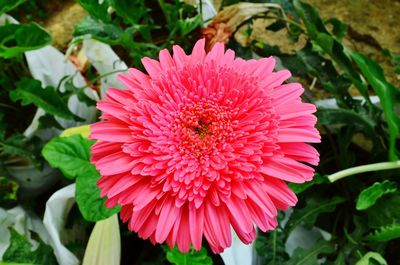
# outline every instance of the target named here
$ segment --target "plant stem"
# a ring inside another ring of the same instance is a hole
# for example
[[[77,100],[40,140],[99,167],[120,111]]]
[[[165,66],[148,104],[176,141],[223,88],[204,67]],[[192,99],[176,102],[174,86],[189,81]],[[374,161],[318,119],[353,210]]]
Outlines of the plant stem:
[[[400,160],[397,161],[377,163],[365,165],[354,167],[337,172],[327,177],[331,181],[329,182],[334,182],[340,179],[353,175],[367,172],[376,171],[386,170],[400,168]]]

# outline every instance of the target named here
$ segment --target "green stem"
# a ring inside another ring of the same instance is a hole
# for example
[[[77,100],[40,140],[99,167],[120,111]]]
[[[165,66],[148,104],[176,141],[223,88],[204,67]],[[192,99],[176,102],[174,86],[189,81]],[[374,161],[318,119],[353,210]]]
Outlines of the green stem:
[[[400,160],[397,161],[377,163],[365,165],[354,167],[337,172],[327,177],[331,181],[329,182],[334,182],[340,179],[353,175],[367,172],[376,171],[386,170],[400,168]]]

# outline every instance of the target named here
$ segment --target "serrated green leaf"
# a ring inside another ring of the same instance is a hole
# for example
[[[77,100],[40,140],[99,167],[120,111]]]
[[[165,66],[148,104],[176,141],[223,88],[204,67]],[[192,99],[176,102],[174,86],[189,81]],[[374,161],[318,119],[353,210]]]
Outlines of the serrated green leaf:
[[[335,250],[334,245],[330,242],[324,241],[322,242],[318,242],[310,249],[306,250],[302,248],[299,247],[295,249],[289,261],[283,264],[285,265],[319,265],[320,263],[317,259],[323,254],[330,254],[334,252]]]
[[[134,25],[136,24],[140,24],[141,19],[145,18],[144,17],[144,16],[148,16],[149,9],[145,6],[144,1],[119,0],[109,0],[110,5],[111,5],[117,14],[123,19],[126,24]]]
[[[90,141],[84,138],[80,135],[75,135],[68,137],[56,137],[46,144],[42,151],[43,155],[50,165],[61,170],[64,175],[71,180],[76,178],[76,199],[79,209],[86,220],[91,221],[98,221],[107,218],[113,214],[118,213],[121,207],[109,208],[105,207],[104,203],[105,199],[100,197],[100,191],[96,184],[100,176],[93,164],[90,163],[90,147],[94,141]]]
[[[368,218],[368,223],[369,227],[374,228],[378,228],[394,224],[400,224],[400,195],[397,191],[396,193],[390,194],[380,198],[375,204],[375,205],[365,210],[367,214]]]
[[[63,128],[58,122],[53,115],[47,114],[45,114],[39,118],[39,125],[38,127],[39,129],[54,128],[52,127],[62,130]]]
[[[32,246],[30,242],[22,235],[21,235],[16,231],[12,228],[10,228],[10,233],[11,237],[9,246],[5,252],[2,259],[5,262],[29,263],[36,264],[56,265],[58,264],[56,259],[52,248],[44,243],[39,239],[39,245],[37,249],[33,251],[31,250]]]
[[[35,23],[31,23],[29,24],[11,24],[5,25],[0,27],[0,57],[8,59],[9,58],[16,57],[27,51],[39,49],[40,48],[51,43],[51,37],[45,30]]]
[[[68,109],[67,105],[53,87],[47,87],[43,89],[41,85],[40,81],[23,77],[17,84],[16,89],[10,92],[10,98],[15,102],[21,99],[21,103],[24,107],[26,105],[33,104],[47,112],[47,113],[67,119],[76,119],[74,120],[81,119],[76,116]]]
[[[24,135],[20,134],[14,134],[8,138],[4,141],[0,143],[0,148],[1,152],[10,155],[14,155],[23,157],[28,158],[32,158],[33,156],[32,152],[27,148],[28,142],[28,140]]]
[[[85,17],[81,23],[75,25],[74,30],[74,34],[73,32],[74,37],[85,35],[90,35],[94,39],[112,45],[116,45],[121,43],[125,33],[121,28],[113,24],[107,24],[93,18],[89,17]]]
[[[365,239],[375,241],[388,241],[393,239],[400,238],[400,224],[390,224],[392,225],[385,226],[378,229],[377,229],[365,237]]]
[[[392,162],[398,159],[399,151],[396,147],[396,141],[400,134],[400,119],[395,112],[396,95],[400,93],[395,87],[386,80],[384,73],[382,69],[376,62],[369,58],[359,53],[355,52],[351,52],[350,55],[372,87],[378,96],[384,112],[386,120],[388,124],[389,132],[389,158]]]
[[[172,249],[168,249],[166,257],[169,262],[175,265],[211,265],[213,264],[212,259],[208,256],[207,251],[204,247],[200,251],[196,251],[192,249],[187,253],[181,253],[176,247]]]
[[[26,1],[27,0],[12,0],[14,1],[6,0],[0,0],[0,15],[4,13],[6,13],[12,10],[20,5]]]
[[[317,45],[333,59],[346,73],[353,83],[370,105],[372,105],[368,93],[367,86],[363,83],[360,75],[354,67],[350,59],[346,54],[343,45],[334,38],[326,28],[322,20],[319,15],[319,11],[311,5],[297,0],[292,0],[297,13],[302,20],[306,28],[308,34],[311,39]]]
[[[93,166],[90,162],[90,147],[94,142],[83,138],[79,135],[75,135],[70,137],[58,137],[54,138],[43,147],[42,154],[52,167],[60,169],[64,176],[72,180],[80,175],[87,174],[87,172],[92,172],[92,168]]]
[[[305,207],[301,209],[294,208],[294,211],[285,227],[285,231],[289,234],[292,232],[295,227],[301,224],[305,225],[310,228],[315,222],[319,214],[334,211],[337,205],[344,202],[346,200],[341,197],[334,197],[332,198],[323,198],[319,199],[313,198],[308,199]]]
[[[111,15],[108,11],[109,5],[109,1],[107,0],[103,1],[95,0],[77,0],[77,1],[91,16],[104,22],[111,22]]]
[[[348,126],[350,125],[355,127],[357,131],[361,132],[370,139],[376,140],[376,133],[373,127],[376,125],[375,121],[370,118],[370,117],[357,112],[341,108],[337,109],[319,108],[316,114],[319,124],[330,126]]]
[[[358,261],[357,262],[355,265],[372,265],[376,264],[383,265],[387,265],[387,263],[385,259],[379,253],[375,252],[368,252]],[[375,261],[373,263],[370,261],[371,259]]]
[[[346,34],[347,32],[347,25],[343,23],[339,20],[335,18],[329,18],[325,23],[333,26],[332,32],[334,36],[335,36],[337,40],[341,41]]]
[[[2,204],[17,200],[17,192],[19,187],[18,183],[8,178],[4,177],[0,177],[0,205],[2,205]]]
[[[202,25],[202,19],[200,14],[190,18],[187,18],[184,20],[181,19],[176,22],[176,26],[179,30],[182,37],[185,36],[194,30]]]
[[[360,194],[357,200],[356,209],[359,210],[364,210],[374,205],[379,198],[386,194],[391,193],[397,191],[397,187],[396,183],[386,180],[385,181],[381,183],[377,182],[375,183],[371,186],[363,190]]]
[[[300,184],[292,183],[288,183],[288,185],[294,193],[299,194],[306,190],[310,187],[314,185],[316,185],[324,183],[329,183],[329,179],[324,176],[318,175],[320,174],[315,174],[314,178],[310,181]]]
[[[286,261],[289,260],[289,256],[287,252],[286,253],[285,243],[287,239],[285,233],[279,228],[273,231],[265,233],[259,233],[254,244],[256,250],[258,255],[262,260],[263,264],[282,264]]]

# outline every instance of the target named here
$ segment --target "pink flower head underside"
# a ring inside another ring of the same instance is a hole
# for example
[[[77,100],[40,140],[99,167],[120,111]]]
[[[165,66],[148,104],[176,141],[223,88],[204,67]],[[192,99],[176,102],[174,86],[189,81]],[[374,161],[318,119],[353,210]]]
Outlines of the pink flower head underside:
[[[302,86],[297,83],[282,84],[291,76],[288,70],[274,72],[275,61],[272,57],[247,61],[236,57],[233,50],[224,51],[224,45],[218,42],[208,54],[204,49],[204,38],[195,44],[191,55],[186,55],[180,46],[173,46],[173,57],[166,49],[160,52],[158,61],[147,58],[141,60],[148,74],[130,68],[129,73],[118,76],[128,90],[111,88],[107,91],[106,98],[98,103],[97,108],[103,112],[102,120],[91,126],[91,139],[99,140],[92,147],[92,161],[101,174],[98,184],[102,196],[107,196],[106,205],[110,207],[121,205],[121,217],[130,230],[137,232],[140,237],[156,243],[166,242],[171,247],[177,245],[180,251],[187,252],[191,245],[197,250],[201,249],[203,234],[214,253],[219,253],[231,245],[231,226],[246,245],[256,238],[255,226],[264,231],[276,228],[277,209],[283,210],[296,204],[297,198],[285,182],[302,183],[312,179],[314,171],[308,164],[318,165],[319,153],[305,142],[315,143],[320,141],[320,136],[316,128],[315,105],[301,102]]]

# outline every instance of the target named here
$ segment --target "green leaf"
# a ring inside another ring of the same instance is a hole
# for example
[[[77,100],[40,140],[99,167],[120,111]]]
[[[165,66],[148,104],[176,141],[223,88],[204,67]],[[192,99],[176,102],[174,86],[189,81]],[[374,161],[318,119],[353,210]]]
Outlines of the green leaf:
[[[110,5],[112,6],[115,11],[124,21],[127,24],[133,25],[140,24],[141,19],[148,15],[149,10],[145,5],[143,0],[139,1],[123,0],[109,0]]]
[[[81,23],[75,25],[74,30],[74,34],[73,32],[74,37],[88,35],[97,40],[111,45],[115,45],[120,44],[125,33],[121,28],[113,24],[106,24],[99,20],[89,17],[85,17]]]
[[[92,164],[84,173],[80,173],[76,181],[76,193],[75,197],[80,211],[85,219],[93,222],[105,219],[116,213],[120,212],[120,206],[112,208],[107,208],[104,204],[106,198],[101,198],[99,189],[96,184],[100,176],[99,174]]]
[[[39,118],[39,125],[38,127],[39,129],[54,128],[52,127],[62,130],[63,128],[58,122],[53,115],[47,114],[45,114]]]
[[[363,83],[359,73],[355,69],[350,59],[345,53],[343,45],[334,38],[325,27],[323,22],[319,15],[319,11],[314,7],[309,4],[302,2],[298,0],[294,0],[293,3],[297,13],[302,20],[307,30],[308,35],[314,43],[322,48],[324,52],[326,52],[346,73],[360,92],[370,105],[372,105],[368,93],[367,86]]]
[[[396,183],[386,180],[385,181],[381,183],[377,182],[373,184],[373,185],[363,190],[360,194],[357,200],[356,209],[359,210],[364,210],[374,205],[379,198],[386,194],[395,192],[397,189]]]
[[[399,152],[396,147],[396,140],[400,133],[400,118],[396,115],[395,110],[395,103],[396,97],[400,92],[391,84],[385,79],[384,73],[382,69],[376,62],[369,58],[359,53],[355,52],[351,52],[350,55],[372,87],[378,96],[384,112],[386,120],[388,124],[389,132],[389,159],[393,161],[397,160]]]
[[[334,245],[330,242],[325,241],[321,242],[318,242],[311,248],[307,250],[304,249],[299,247],[295,249],[289,261],[286,262],[285,265],[319,265],[320,263],[318,259],[319,259],[322,254],[330,254],[334,252],[335,250]]]
[[[40,48],[51,43],[51,37],[45,30],[35,23],[31,23],[29,24],[11,24],[5,25],[0,27],[0,57],[8,59],[9,58],[16,57],[27,51],[39,49]]]
[[[187,18],[184,20],[181,19],[176,22],[176,26],[180,32],[181,37],[183,37],[202,25],[202,19],[200,14],[190,18]]]
[[[17,89],[10,91],[10,98],[15,102],[21,100],[21,104],[24,106],[29,104],[33,104],[47,112],[47,113],[67,119],[80,119],[69,110],[67,105],[53,87],[47,87],[43,89],[41,85],[40,81],[23,77],[17,84]]]
[[[53,139],[43,148],[42,153],[51,166],[60,169],[65,176],[71,180],[76,178],[76,200],[80,211],[85,219],[89,221],[98,221],[106,218],[120,211],[120,207],[108,208],[104,206],[105,198],[100,198],[100,191],[96,184],[100,176],[93,164],[90,163],[90,146],[94,143],[78,135],[74,135],[69,137],[57,137]]]
[[[313,179],[310,181],[300,184],[292,183],[288,183],[288,185],[293,192],[297,194],[299,194],[306,190],[310,187],[314,185],[316,185],[324,183],[329,183],[329,179],[324,176],[322,176],[316,173]]]
[[[378,229],[374,231],[365,237],[365,239],[375,241],[388,241],[393,239],[400,238],[400,224],[390,224],[392,225],[385,226]]]
[[[27,0],[12,0],[14,1],[6,0],[0,0],[0,15],[4,13],[6,13],[12,10],[26,1]]]
[[[72,180],[80,175],[84,175],[92,172],[92,168],[93,166],[90,162],[90,147],[94,142],[83,138],[79,135],[75,135],[70,137],[58,137],[54,138],[43,147],[42,154],[52,167],[60,169],[64,176]]]
[[[52,248],[44,243],[39,239],[39,245],[36,250],[32,251],[32,245],[24,236],[20,234],[12,228],[10,228],[10,232],[11,236],[10,240],[10,244],[3,256],[3,261],[6,262],[29,263],[36,264],[56,265],[58,264],[56,259]]]
[[[304,208],[300,209],[295,208],[294,211],[285,227],[285,231],[290,234],[297,225],[303,224],[309,227],[313,226],[318,216],[322,213],[333,212],[338,204],[342,203],[346,200],[342,197],[324,198],[312,198],[307,200],[307,204]]]
[[[17,192],[19,187],[18,183],[8,178],[4,177],[0,177],[0,204],[8,203],[9,202],[16,201],[17,199]]]
[[[382,197],[376,202],[374,206],[371,207],[366,210],[368,218],[368,223],[369,227],[374,228],[378,228],[394,224],[400,224],[400,196],[399,192],[394,192],[396,193],[386,195],[386,196]]]
[[[369,116],[349,110],[340,108],[340,109],[319,108],[316,114],[319,124],[330,126],[354,126],[358,131],[362,133],[369,138],[376,141],[376,133],[374,128],[376,124],[374,120],[372,120]]]
[[[14,134],[1,143],[0,141],[0,148],[1,152],[2,152],[9,155],[14,155],[23,157],[28,158],[32,158],[33,156],[32,152],[26,146],[30,144],[28,140],[24,135],[20,134]]]
[[[262,260],[262,264],[282,264],[286,261],[289,260],[289,256],[285,248],[285,243],[287,239],[285,235],[281,228],[278,228],[273,231],[265,233],[258,233],[254,246],[259,256]]]
[[[169,262],[175,265],[211,265],[213,264],[212,259],[208,256],[207,251],[204,247],[200,251],[196,251],[192,249],[187,253],[181,253],[176,247],[172,249],[168,249],[166,257]]]
[[[108,12],[109,5],[108,0],[101,1],[97,0],[77,0],[77,1],[91,16],[104,22],[111,22],[111,16]],[[101,4],[99,3],[102,2]]]
[[[373,265],[377,264],[382,265],[387,265],[387,263],[385,259],[379,253],[375,252],[368,252],[358,261],[357,262],[355,265]],[[371,260],[375,261],[376,262],[371,262]]]
[[[332,32],[333,34],[337,39],[337,40],[342,41],[347,32],[347,25],[343,23],[339,20],[335,18],[329,18],[325,23],[333,26]]]

